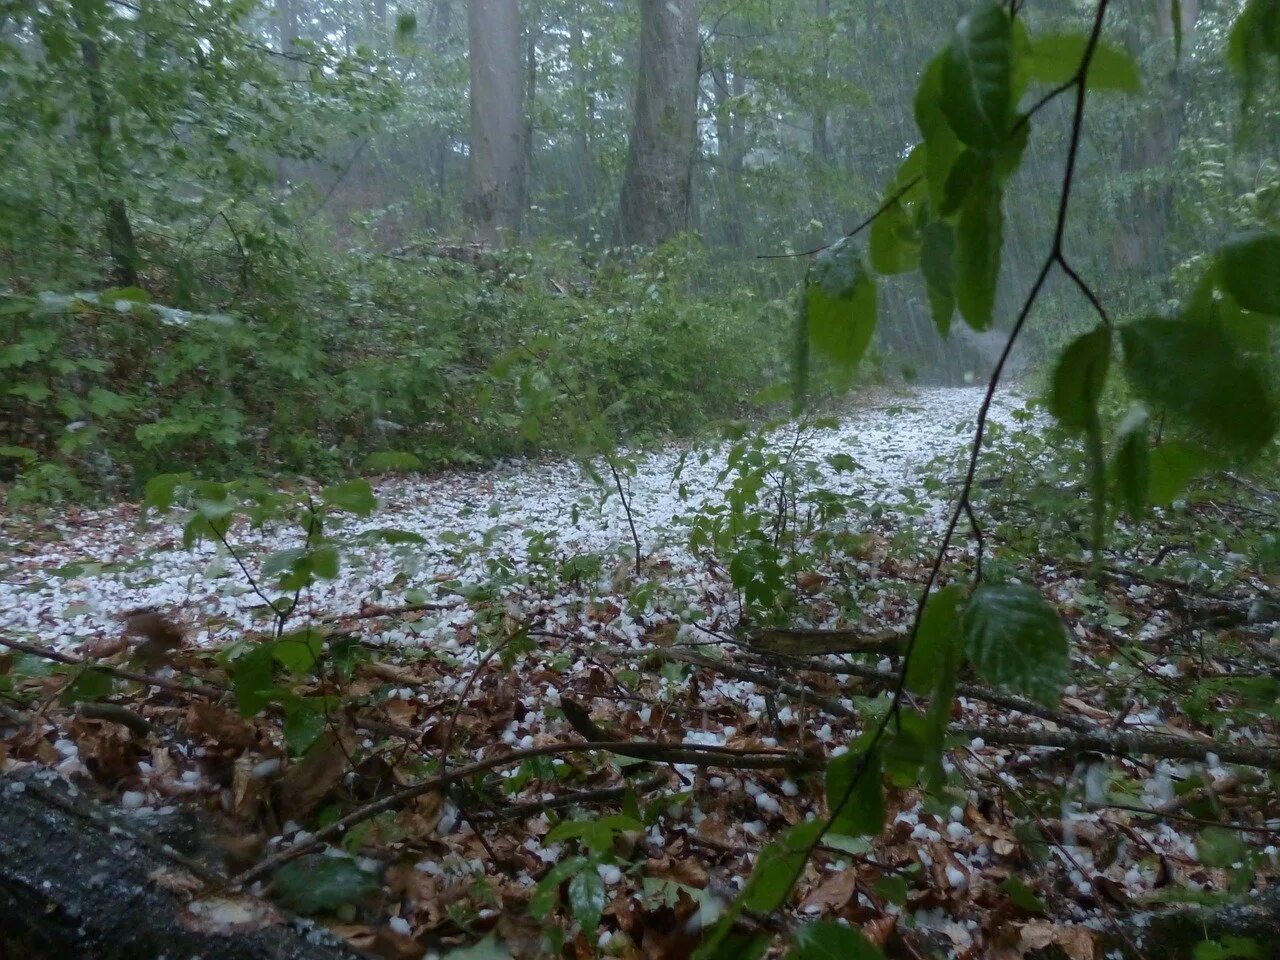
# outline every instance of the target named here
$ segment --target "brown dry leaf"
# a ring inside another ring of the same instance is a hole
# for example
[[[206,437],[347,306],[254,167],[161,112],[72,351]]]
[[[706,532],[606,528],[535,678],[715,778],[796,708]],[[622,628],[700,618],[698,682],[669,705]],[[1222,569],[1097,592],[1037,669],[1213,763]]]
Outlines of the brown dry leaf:
[[[700,943],[701,932],[697,924],[691,922],[699,908],[685,890],[679,890],[675,904],[646,909],[631,899],[617,901],[607,910],[616,916],[621,927],[636,947],[635,957],[645,960],[687,960]]]
[[[132,735],[123,725],[112,722],[86,719],[78,716],[69,724],[67,732],[78,748],[80,757],[100,781],[117,781],[135,774],[137,769],[136,764],[139,754],[135,747]]]
[[[877,947],[884,948],[889,939],[897,929],[898,916],[891,915],[878,917],[863,924],[861,929],[864,936]]]
[[[252,757],[246,755],[240,757],[234,762],[232,779],[230,812],[237,817],[248,819],[256,819],[257,808],[261,800],[264,783],[262,779],[254,777],[255,763]]]
[[[106,658],[121,652],[129,647],[129,642],[126,635],[119,635],[91,638],[81,645],[80,652],[85,659],[97,660]]]
[[[709,881],[708,872],[702,864],[687,854],[680,857],[665,856],[660,859],[649,859],[646,864],[646,875],[675,882],[699,889],[705,889]]]
[[[797,575],[797,584],[802,592],[810,594],[820,591],[827,584],[827,578],[821,574],[814,571],[809,571]]]
[[[224,936],[251,932],[281,921],[281,917],[264,901],[245,896],[220,895],[190,902],[184,909],[179,918],[183,926],[190,930]]]
[[[382,927],[377,930],[368,949],[379,956],[392,960],[419,960],[426,954],[426,947],[411,936],[399,933],[387,927]]]
[[[163,889],[183,897],[189,897],[204,886],[200,879],[185,871],[162,867],[154,870],[148,874],[148,880]]]
[[[221,747],[228,748],[237,753],[246,748],[253,740],[253,728],[237,713],[204,701],[194,701],[188,709],[186,719],[188,730],[193,734],[207,738]]]
[[[1072,960],[1095,960],[1097,953],[1097,932],[1081,926],[1066,925],[1037,920],[1022,925],[1019,929],[1019,942],[1023,951],[1043,950],[1051,946],[1057,946]]]
[[[360,673],[400,686],[418,686],[421,682],[421,678],[411,670],[404,666],[383,662],[371,662],[360,665]]]
[[[820,913],[837,913],[843,909],[855,895],[857,878],[855,870],[847,869],[826,874],[809,892],[800,905],[801,912],[817,907]]]
[[[1065,696],[1062,701],[1064,705],[1082,715],[1099,722],[1109,723],[1114,719],[1111,714],[1084,701],[1077,697]]]
[[[341,781],[349,769],[349,758],[356,739],[349,730],[343,729],[338,731],[330,730],[310,749],[302,761],[289,767],[278,785],[277,795],[280,810],[285,817],[301,822],[306,820],[310,815]]]

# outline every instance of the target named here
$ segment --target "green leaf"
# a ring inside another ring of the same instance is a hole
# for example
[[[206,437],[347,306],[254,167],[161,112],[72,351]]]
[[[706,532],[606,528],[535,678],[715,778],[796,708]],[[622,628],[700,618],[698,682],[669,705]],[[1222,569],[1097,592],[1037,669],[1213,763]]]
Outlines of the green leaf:
[[[1168,441],[1151,450],[1149,456],[1149,476],[1148,499],[1151,504],[1161,506],[1170,504],[1182,494],[1190,481],[1213,465],[1212,458],[1202,449],[1192,444],[1180,441]]]
[[[745,909],[764,914],[769,914],[780,908],[787,900],[802,869],[808,848],[820,836],[823,824],[818,820],[799,823],[792,827],[781,837],[762,850],[740,900]]]
[[[232,686],[241,715],[247,717],[256,715],[280,692],[274,683],[275,661],[274,644],[267,643],[255,647],[251,652],[229,664]]]
[[[327,912],[358,899],[377,885],[372,877],[363,871],[350,859],[326,856],[311,856],[286,864],[276,873],[273,883],[274,894],[287,906],[301,914],[314,914]]]
[[[365,464],[366,469],[376,472],[417,470],[423,466],[422,461],[415,455],[406,452],[384,451],[370,454],[366,459]]]
[[[927,601],[911,656],[907,666],[906,683],[909,690],[921,695],[932,695],[942,680],[947,664],[962,638],[961,622],[966,596],[966,589],[956,583],[934,592]]]
[[[980,332],[989,328],[992,322],[1001,261],[1002,237],[1002,194],[994,174],[990,169],[971,189],[962,208],[956,234],[956,299],[961,315],[969,326]]]
[[[1031,40],[1024,65],[1029,79],[1054,86],[1065,84],[1076,76],[1083,61],[1089,38],[1084,32],[1044,34]],[[1089,90],[1100,91],[1108,90],[1135,93],[1141,91],[1141,77],[1139,67],[1127,51],[1100,40],[1095,49],[1086,79]]]
[[[1010,875],[1000,885],[1014,904],[1023,910],[1034,913],[1044,913],[1046,908],[1042,900],[1017,877]]]
[[[895,787],[904,788],[913,786],[919,781],[921,768],[940,759],[939,745],[935,743],[928,718],[918,711],[904,708],[900,713],[882,751],[884,772]]]
[[[1250,0],[1232,27],[1228,43],[1227,60],[1242,79],[1245,105],[1249,103],[1269,57],[1276,61],[1275,66],[1280,69],[1280,0]]]
[[[307,627],[284,635],[270,645],[270,651],[275,660],[292,673],[299,674],[310,671],[318,660],[325,638],[319,630]]]
[[[545,919],[555,908],[559,900],[559,890],[564,881],[583,871],[594,870],[593,864],[584,857],[571,857],[556,864],[537,884],[529,902],[530,914],[536,919]]]
[[[850,751],[828,762],[825,777],[825,790],[829,816],[834,815],[831,832],[853,837],[877,835],[883,828],[886,813],[880,753],[863,754]]]
[[[329,726],[325,713],[310,698],[298,698],[289,703],[283,727],[283,734],[291,758],[300,758],[317,742]]]
[[[873,886],[875,893],[887,901],[897,906],[903,906],[907,901],[910,889],[906,878],[900,875],[886,874],[879,879]]]
[[[1206,866],[1224,868],[1243,860],[1247,854],[1247,848],[1238,832],[1229,828],[1212,826],[1201,831],[1197,845],[1199,861]]]
[[[1126,373],[1136,393],[1155,406],[1181,417],[1200,430],[1212,444],[1235,454],[1253,456],[1262,450],[1275,434],[1277,422],[1267,371],[1259,361],[1242,353],[1220,324],[1153,317],[1127,324],[1121,329]]]
[[[928,224],[922,232],[920,270],[925,282],[933,320],[940,334],[944,337],[948,335],[956,304],[955,295],[955,229],[944,221],[935,221]]]
[[[961,19],[949,48],[944,68],[941,106],[951,128],[963,143],[982,149],[992,149],[1003,143],[1009,127],[1012,93],[1012,31],[1009,15],[1000,4],[989,0],[975,12]]]
[[[1227,293],[1245,310],[1280,317],[1280,234],[1256,231],[1234,238],[1219,250],[1216,260],[1217,281],[1222,290]]]
[[[606,895],[603,881],[597,870],[589,868],[578,872],[570,879],[568,887],[568,899],[572,914],[588,936],[594,936],[606,902]]]
[[[321,497],[330,507],[363,516],[367,516],[377,508],[377,500],[368,481],[361,479],[357,479],[327,487],[321,491]]]
[[[857,929],[849,925],[831,921],[817,921],[801,925],[794,933],[794,950],[788,955],[796,960],[883,960],[884,954]]]
[[[1149,419],[1145,410],[1137,408],[1128,414],[1118,429],[1118,437],[1112,465],[1119,501],[1131,519],[1137,522],[1144,514],[1149,494],[1151,472],[1148,423]]]
[[[1097,409],[1109,370],[1111,355],[1111,329],[1103,324],[1091,331],[1078,337],[1063,352],[1054,371],[1048,405],[1051,412],[1065,429],[1075,434],[1096,428],[1098,416]]]
[[[929,192],[929,201],[932,210],[941,210],[948,178],[953,165],[964,148],[947,121],[942,108],[943,78],[949,53],[944,49],[932,59],[926,68],[914,101],[914,114],[925,143],[924,170]]]
[[[1070,662],[1069,638],[1058,612],[1033,588],[1015,584],[981,585],[971,597],[963,619],[966,654],[977,670],[990,682],[1023,694],[1047,705],[1056,704],[1067,678]]]
[[[61,701],[64,706],[84,701],[100,701],[110,696],[114,688],[114,679],[103,671],[87,668],[80,671],[71,682],[62,690]]]
[[[0,457],[21,460],[28,463],[33,462],[39,457],[36,451],[26,447],[11,445],[0,445]]]
[[[168,510],[173,504],[177,487],[190,479],[190,475],[185,473],[173,473],[156,476],[147,481],[144,490],[143,505],[162,513]]]
[[[806,325],[809,339],[817,350],[829,358],[846,367],[856,366],[870,342],[876,324],[877,298],[876,286],[852,243],[844,239],[817,257],[810,269],[804,296]]]

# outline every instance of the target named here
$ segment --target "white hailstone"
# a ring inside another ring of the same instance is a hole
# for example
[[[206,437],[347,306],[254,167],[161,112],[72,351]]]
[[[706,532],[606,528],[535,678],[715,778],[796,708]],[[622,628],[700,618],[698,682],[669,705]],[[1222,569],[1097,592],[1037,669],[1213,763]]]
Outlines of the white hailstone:
[[[743,784],[743,789],[748,796],[755,797],[761,793],[763,788],[758,783],[753,780],[748,779]]]
[[[781,785],[781,789],[784,795],[788,797],[796,797],[800,793],[798,786],[792,781],[788,779],[783,781]]]
[[[984,748],[986,744],[984,739],[980,737],[976,737],[971,740],[970,746],[974,750],[980,750]]]
[[[954,866],[949,865],[946,869],[946,878],[949,885],[955,889],[963,889],[967,883],[967,876],[963,871]]]
[[[76,757],[79,752],[79,746],[72,741],[65,739],[60,739],[54,742],[54,748],[59,754],[65,758]]]
[[[765,813],[776,814],[780,812],[780,805],[776,799],[764,791],[756,795],[755,800],[756,806]]]
[[[137,809],[143,806],[146,801],[146,797],[144,793],[137,791],[127,791],[121,797],[121,805],[126,809]]]
[[[597,867],[597,871],[601,879],[605,884],[610,886],[618,884],[623,880],[623,873],[616,865],[608,864],[602,864]]]
[[[953,821],[947,825],[947,833],[951,840],[958,841],[967,836],[969,832],[967,828],[961,823]]]
[[[401,936],[408,936],[411,931],[410,923],[402,917],[397,916],[389,918],[388,925],[392,931]]]
[[[962,808],[958,806],[951,806],[949,813],[950,819],[958,822],[963,820],[964,812]]]
[[[755,837],[760,837],[766,832],[767,827],[764,822],[757,820],[747,821],[742,824],[742,829],[747,833]]]

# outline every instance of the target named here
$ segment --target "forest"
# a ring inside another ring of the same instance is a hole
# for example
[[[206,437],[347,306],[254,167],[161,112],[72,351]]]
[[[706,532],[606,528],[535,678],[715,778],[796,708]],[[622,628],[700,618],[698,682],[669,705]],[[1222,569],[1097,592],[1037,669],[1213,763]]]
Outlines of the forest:
[[[0,0],[0,960],[425,960],[836,960],[1227,960],[1280,957],[1280,146],[1280,0]]]

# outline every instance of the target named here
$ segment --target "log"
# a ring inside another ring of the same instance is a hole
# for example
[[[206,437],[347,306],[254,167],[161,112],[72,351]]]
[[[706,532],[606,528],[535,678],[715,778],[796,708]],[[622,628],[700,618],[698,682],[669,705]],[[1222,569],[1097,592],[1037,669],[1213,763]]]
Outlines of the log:
[[[61,780],[37,775],[0,778],[0,960],[150,960],[161,957],[213,960],[354,960],[361,956],[319,929],[306,929],[261,900],[245,896],[191,901],[213,876],[208,867],[159,843],[139,819],[99,803]],[[232,907],[243,923],[228,929],[225,925]]]

